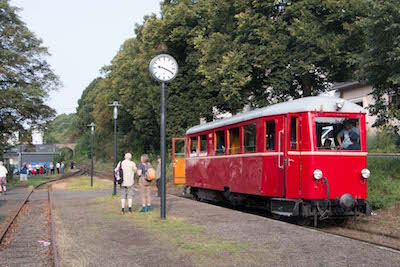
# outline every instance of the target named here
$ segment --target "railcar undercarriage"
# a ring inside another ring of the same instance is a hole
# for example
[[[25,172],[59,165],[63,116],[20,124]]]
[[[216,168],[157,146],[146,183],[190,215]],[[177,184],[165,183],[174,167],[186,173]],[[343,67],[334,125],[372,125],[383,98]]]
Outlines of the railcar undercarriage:
[[[355,199],[349,194],[345,194],[341,197],[336,199],[309,200],[303,199],[296,199],[274,198],[230,192],[226,187],[224,191],[220,191],[191,187],[190,190],[195,199],[222,203],[233,206],[242,206],[260,209],[264,209],[275,217],[281,217],[294,218],[298,224],[310,224],[312,221],[314,226],[317,226],[318,221],[326,220],[330,219],[339,222],[344,222],[351,218],[355,218],[361,213],[370,215],[372,211],[371,207],[368,201],[363,199]]]

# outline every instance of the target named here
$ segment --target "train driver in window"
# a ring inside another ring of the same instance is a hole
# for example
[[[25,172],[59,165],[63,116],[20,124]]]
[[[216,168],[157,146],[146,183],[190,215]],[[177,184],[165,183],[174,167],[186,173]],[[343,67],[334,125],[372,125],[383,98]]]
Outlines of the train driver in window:
[[[352,132],[349,137],[351,142],[351,146],[350,144],[347,148],[349,150],[361,150],[361,147],[359,141],[359,135],[357,133],[353,132]]]
[[[344,127],[337,135],[337,140],[339,144],[339,148],[341,149],[345,149],[347,150],[348,148],[352,143],[350,139],[350,134],[352,133],[356,133],[359,137],[360,133],[360,132],[358,128],[356,128],[350,120],[346,120],[344,123]]]

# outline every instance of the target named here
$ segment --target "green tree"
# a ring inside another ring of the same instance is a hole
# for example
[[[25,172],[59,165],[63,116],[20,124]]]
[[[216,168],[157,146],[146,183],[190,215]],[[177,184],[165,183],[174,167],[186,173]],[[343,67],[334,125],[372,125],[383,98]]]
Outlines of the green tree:
[[[54,110],[47,106],[45,102],[50,91],[56,89],[59,84],[59,80],[46,61],[46,57],[49,55],[46,48],[42,46],[42,41],[35,36],[26,26],[24,22],[20,19],[17,13],[18,9],[10,5],[8,0],[0,0],[0,88],[1,92],[0,107],[0,148],[4,147],[8,138],[13,132],[18,130],[23,131],[24,127],[34,124],[45,122],[54,116]]]
[[[55,119],[48,123],[47,127],[44,132],[44,138],[46,143],[71,143],[75,142],[76,135],[77,115],[74,113],[70,114],[62,114],[56,117]]]
[[[365,52],[360,55],[361,78],[365,79],[374,87],[373,91],[373,95],[375,102],[371,109],[371,113],[379,116],[374,126],[380,126],[391,125],[394,131],[399,135],[399,124],[389,123],[395,119],[400,120],[400,7],[398,1],[394,0],[388,0],[386,1],[367,1],[372,11],[361,23],[366,33],[366,45]]]

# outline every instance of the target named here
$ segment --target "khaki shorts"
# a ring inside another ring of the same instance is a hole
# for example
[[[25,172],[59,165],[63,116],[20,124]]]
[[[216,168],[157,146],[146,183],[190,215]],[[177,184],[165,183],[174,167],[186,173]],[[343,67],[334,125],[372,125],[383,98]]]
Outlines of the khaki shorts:
[[[0,184],[2,185],[6,185],[7,183],[6,177],[0,177]]]
[[[120,191],[121,193],[121,199],[132,199],[134,195],[134,188],[133,186],[125,187],[127,186],[122,186]]]
[[[28,177],[28,175],[26,174],[20,174],[20,181],[27,181]]]

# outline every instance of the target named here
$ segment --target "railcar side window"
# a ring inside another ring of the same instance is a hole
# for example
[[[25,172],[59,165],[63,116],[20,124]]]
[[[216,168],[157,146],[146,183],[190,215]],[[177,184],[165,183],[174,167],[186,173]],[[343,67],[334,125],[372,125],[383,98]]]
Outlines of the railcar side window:
[[[229,142],[228,153],[231,154],[236,154],[240,153],[240,143],[239,132],[239,128],[233,128],[228,130]]]
[[[198,156],[197,155],[197,136],[194,136],[190,138],[190,157]]]
[[[225,131],[219,131],[215,133],[216,143],[216,154],[218,155],[225,154],[225,146],[226,148],[225,139]]]
[[[359,123],[359,119],[338,118],[316,117],[315,120],[316,126],[316,130],[317,150],[361,150],[360,136]]]
[[[275,121],[268,121],[265,123],[266,131],[266,138],[265,142],[266,150],[275,150]]]
[[[200,138],[200,156],[207,156],[207,135],[201,135]]]
[[[296,117],[291,117],[290,135],[290,149],[293,150],[297,150],[298,148],[298,118]]]
[[[251,124],[243,126],[244,142],[244,152],[255,152],[256,150],[256,123]]]

